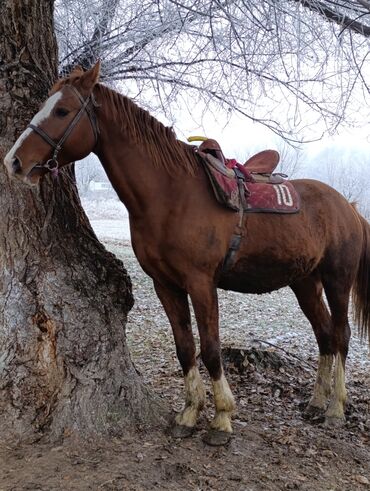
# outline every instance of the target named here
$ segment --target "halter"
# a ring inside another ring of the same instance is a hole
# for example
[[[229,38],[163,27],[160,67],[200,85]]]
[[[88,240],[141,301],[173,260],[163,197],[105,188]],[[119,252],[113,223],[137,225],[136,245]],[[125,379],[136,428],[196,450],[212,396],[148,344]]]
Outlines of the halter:
[[[54,149],[52,157],[46,163],[34,166],[37,168],[45,168],[52,172],[54,177],[57,176],[59,164],[57,158],[58,154],[66,140],[73,130],[81,118],[85,110],[87,114],[92,127],[95,139],[95,144],[97,143],[99,130],[95,114],[93,110],[89,105],[90,101],[93,106],[98,106],[92,94],[90,94],[85,100],[81,95],[76,88],[70,85],[65,86],[70,88],[82,104],[80,109],[67,127],[64,133],[58,142],[55,142],[44,130],[37,126],[30,123],[28,127],[34,131]]]

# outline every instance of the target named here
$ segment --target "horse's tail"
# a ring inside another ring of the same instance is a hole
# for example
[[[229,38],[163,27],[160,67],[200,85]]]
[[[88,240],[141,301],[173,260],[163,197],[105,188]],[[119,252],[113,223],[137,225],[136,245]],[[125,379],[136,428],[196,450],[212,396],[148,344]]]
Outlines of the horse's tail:
[[[361,223],[363,230],[363,247],[356,278],[352,290],[352,297],[354,320],[359,327],[361,338],[366,340],[367,339],[370,345],[370,224],[356,211]]]

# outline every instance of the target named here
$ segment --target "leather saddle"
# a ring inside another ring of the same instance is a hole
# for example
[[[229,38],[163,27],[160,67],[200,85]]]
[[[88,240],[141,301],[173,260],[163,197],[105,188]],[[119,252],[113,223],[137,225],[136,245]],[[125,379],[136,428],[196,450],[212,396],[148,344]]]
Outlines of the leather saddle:
[[[243,220],[243,212],[268,213],[298,213],[300,209],[300,201],[299,196],[291,182],[284,179],[285,174],[272,173],[279,161],[279,153],[273,150],[267,150],[259,153],[250,158],[243,166],[233,159],[226,159],[218,143],[214,140],[209,140],[202,137],[191,137],[190,141],[197,141],[201,138],[202,143],[199,147],[195,147],[195,151],[200,155],[205,172],[208,177],[216,199],[222,205],[240,213],[240,220]]]
[[[280,160],[280,156],[278,152],[274,150],[264,150],[252,156],[244,163],[244,167],[252,174],[255,181],[260,182],[267,182],[278,183],[283,181],[281,174],[273,174],[273,172],[276,168]],[[212,155],[214,157],[227,167],[228,161],[225,157],[219,144],[215,139],[206,139],[198,146],[198,152]]]

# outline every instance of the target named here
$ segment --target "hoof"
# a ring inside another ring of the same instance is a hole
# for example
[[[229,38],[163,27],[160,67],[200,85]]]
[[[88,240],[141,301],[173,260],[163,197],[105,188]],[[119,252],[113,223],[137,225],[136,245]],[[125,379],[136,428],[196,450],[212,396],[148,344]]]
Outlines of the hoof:
[[[186,438],[191,437],[194,431],[194,427],[189,427],[184,425],[174,424],[170,430],[170,433],[173,438]]]
[[[216,429],[211,429],[207,431],[207,432],[203,437],[203,442],[208,445],[213,446],[223,446],[230,442],[231,438],[231,433],[223,431],[215,430]]]
[[[303,414],[303,418],[305,419],[312,420],[318,422],[324,422],[325,416],[325,409],[316,407],[314,406],[308,405],[304,411]]]
[[[345,422],[345,418],[339,418],[330,416],[326,416],[325,418],[324,425],[325,427],[330,428],[340,428],[344,426]]]

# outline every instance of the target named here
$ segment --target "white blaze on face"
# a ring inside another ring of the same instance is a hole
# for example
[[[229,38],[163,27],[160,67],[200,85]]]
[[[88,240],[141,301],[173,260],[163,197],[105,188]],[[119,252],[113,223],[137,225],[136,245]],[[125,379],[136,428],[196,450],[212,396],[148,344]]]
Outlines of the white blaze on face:
[[[43,121],[49,117],[56,104],[58,101],[62,96],[62,92],[58,91],[49,98],[45,103],[44,107],[35,115],[31,121],[32,124],[36,126],[43,122]]]
[[[58,101],[62,96],[62,92],[58,91],[49,98],[45,103],[42,109],[35,115],[31,121],[33,125],[37,126],[50,116],[55,106]],[[4,162],[5,166],[11,171],[11,164],[15,155],[17,150],[28,135],[32,132],[32,128],[27,128],[20,136],[5,157]]]

